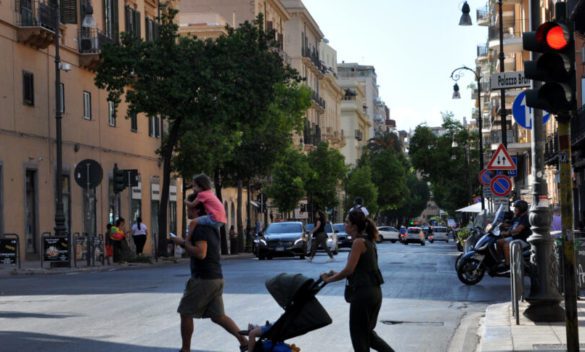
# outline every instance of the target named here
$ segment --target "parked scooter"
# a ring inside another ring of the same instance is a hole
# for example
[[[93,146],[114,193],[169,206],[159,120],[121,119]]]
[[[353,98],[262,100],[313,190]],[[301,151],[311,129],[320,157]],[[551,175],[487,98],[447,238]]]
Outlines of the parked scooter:
[[[500,238],[500,228],[504,222],[506,213],[502,204],[495,215],[493,224],[477,242],[468,251],[463,253],[456,263],[456,269],[459,280],[467,285],[475,285],[481,281],[486,271],[491,277],[510,277],[510,272],[503,267],[503,258],[498,254],[497,242]],[[526,264],[524,267],[527,268],[530,255],[530,247],[527,243],[523,248],[523,257]]]

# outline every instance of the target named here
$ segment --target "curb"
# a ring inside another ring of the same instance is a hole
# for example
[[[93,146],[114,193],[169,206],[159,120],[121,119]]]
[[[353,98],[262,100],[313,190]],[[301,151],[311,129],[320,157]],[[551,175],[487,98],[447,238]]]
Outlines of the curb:
[[[5,277],[43,275],[52,275],[76,273],[89,272],[98,272],[124,270],[129,270],[181,263],[189,261],[189,258],[162,257],[157,261],[153,261],[149,263],[139,262],[131,262],[124,264],[114,264],[101,266],[85,267],[48,268],[40,268],[40,262],[37,262],[37,267],[15,268],[5,268],[0,267],[0,278]],[[221,261],[239,259],[250,259],[254,258],[253,253],[239,253],[241,254],[229,255],[221,255]]]

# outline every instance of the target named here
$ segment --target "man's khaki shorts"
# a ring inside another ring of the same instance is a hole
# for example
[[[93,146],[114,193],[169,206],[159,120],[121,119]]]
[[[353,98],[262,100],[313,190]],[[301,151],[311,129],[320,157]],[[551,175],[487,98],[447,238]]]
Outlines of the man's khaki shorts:
[[[191,316],[194,318],[214,318],[224,315],[224,306],[222,297],[224,284],[223,279],[212,279],[208,280],[196,278],[191,278],[187,281],[183,296],[178,307],[177,312],[183,315]]]

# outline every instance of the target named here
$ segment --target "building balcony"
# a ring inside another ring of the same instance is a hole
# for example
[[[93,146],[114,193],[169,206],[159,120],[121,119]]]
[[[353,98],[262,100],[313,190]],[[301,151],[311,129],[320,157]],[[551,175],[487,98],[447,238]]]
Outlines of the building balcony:
[[[312,145],[316,146],[317,145],[322,141],[321,130],[319,125],[313,125],[307,120],[305,120],[305,127],[303,133],[303,143],[306,145]]]
[[[322,113],[324,112],[326,107],[326,103],[324,99],[320,97],[318,93],[314,91],[313,90],[311,95],[312,101],[316,108]]]
[[[355,130],[355,139],[359,141],[362,141],[363,139],[363,132],[360,130]]]
[[[48,2],[40,1],[17,1],[16,6],[17,10],[16,14],[17,36],[17,41],[38,49],[44,49],[54,42],[57,27],[55,9],[50,6]]]
[[[582,106],[577,112],[576,118],[571,119],[571,141],[573,147],[580,147],[584,144],[585,140],[585,106]]]
[[[315,49],[311,49],[305,46],[302,51],[303,62],[308,66],[314,70],[320,78],[327,73],[328,69],[325,65],[322,64],[319,58],[319,52]]]
[[[485,6],[476,10],[476,21],[478,25],[485,26],[490,25],[491,21],[492,23],[490,9],[488,5],[485,5]]]
[[[504,28],[503,39],[504,53],[517,52],[522,52],[523,48],[522,43],[522,33],[514,31],[513,26],[508,28]],[[499,50],[500,39],[500,35],[499,28],[495,26],[490,26],[488,30],[488,45],[490,49]]]
[[[487,58],[489,54],[489,49],[487,45],[478,45],[477,48],[477,57],[480,58]]]
[[[559,150],[558,137],[558,133],[556,132],[546,136],[545,145],[544,158],[545,164],[550,165],[554,165],[558,164],[558,156]],[[573,120],[572,123],[573,126]]]
[[[101,32],[95,29],[81,29],[78,34],[79,52],[79,65],[89,70],[95,70],[100,61],[101,50],[105,44],[112,44],[114,41]]]

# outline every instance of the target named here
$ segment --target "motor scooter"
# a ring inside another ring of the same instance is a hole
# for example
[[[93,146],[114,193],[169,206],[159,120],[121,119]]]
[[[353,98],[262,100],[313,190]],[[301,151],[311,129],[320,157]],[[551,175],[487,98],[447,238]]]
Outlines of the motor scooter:
[[[487,229],[485,233],[468,251],[463,253],[456,261],[456,267],[457,275],[460,281],[467,285],[475,285],[481,281],[486,271],[491,277],[510,277],[510,271],[504,267],[504,261],[502,256],[498,253],[497,242],[501,237],[500,234],[502,225],[506,214],[502,205],[494,217],[493,225]],[[530,255],[530,247],[527,242],[523,242],[523,259],[526,265],[523,266],[527,269],[529,267],[528,263]]]

